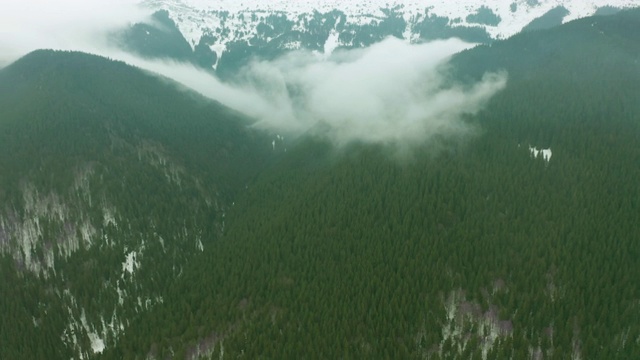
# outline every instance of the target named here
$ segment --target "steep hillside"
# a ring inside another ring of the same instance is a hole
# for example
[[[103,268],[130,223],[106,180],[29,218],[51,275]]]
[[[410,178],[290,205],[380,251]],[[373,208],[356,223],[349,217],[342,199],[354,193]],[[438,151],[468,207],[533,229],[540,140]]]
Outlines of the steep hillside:
[[[279,137],[252,131],[249,119],[174,84],[121,63],[81,53],[35,51],[0,72],[0,275],[0,359],[102,358],[107,359],[287,358],[640,359],[639,225],[640,173],[640,39],[638,10],[607,17],[588,18],[543,31],[533,31],[464,52],[451,60],[451,87],[460,87],[490,71],[508,72],[508,84],[479,114],[463,119],[479,131],[464,142],[445,139],[415,147],[401,155],[385,147],[354,143],[339,149],[321,140],[302,136],[280,153]]]
[[[639,186],[640,94],[637,57],[640,38],[628,29],[638,28],[639,12],[626,12],[615,17],[587,19],[544,32],[533,32],[459,55],[451,72],[464,80],[482,69],[506,69],[510,79],[506,89],[494,98],[486,110],[467,120],[481,127],[482,133],[466,144],[444,144],[436,154],[431,145],[414,149],[412,156],[400,160],[383,147],[356,145],[337,151],[321,141],[304,140],[256,178],[228,212],[224,238],[192,262],[161,304],[132,325],[118,345],[103,354],[105,358],[283,358],[580,359],[630,359],[640,357],[640,289],[634,276],[640,272]],[[584,31],[599,23],[606,40]],[[538,50],[530,57],[524,49]]]
[[[84,358],[116,343],[121,332],[140,314],[162,303],[165,290],[174,280],[179,278],[190,259],[218,240],[225,226],[225,215],[237,193],[272,156],[271,139],[250,130],[248,120],[219,105],[179,88],[174,84],[121,63],[81,53],[35,51],[0,72],[0,253],[3,278],[0,300],[0,358]]]
[[[175,22],[170,19],[167,11],[157,11],[151,16],[150,21],[153,25],[142,23],[137,23],[113,36],[115,41],[124,49],[130,52],[149,58],[169,58],[178,61],[184,62],[193,61],[193,52],[190,45],[177,28]]]
[[[624,78],[629,71],[631,76],[636,76],[638,60],[640,62],[640,47],[635,29],[640,25],[640,8],[622,12],[614,16],[596,16],[577,20],[554,29],[531,32],[524,32],[514,36],[507,41],[496,42],[490,45],[482,45],[454,57],[453,64],[456,77],[470,76],[475,79],[479,78],[487,71],[507,70],[511,77],[526,77],[532,80],[544,73],[546,82],[549,72],[564,79],[580,82],[582,78],[587,82],[595,75],[600,76],[608,72],[611,77],[620,76]]]

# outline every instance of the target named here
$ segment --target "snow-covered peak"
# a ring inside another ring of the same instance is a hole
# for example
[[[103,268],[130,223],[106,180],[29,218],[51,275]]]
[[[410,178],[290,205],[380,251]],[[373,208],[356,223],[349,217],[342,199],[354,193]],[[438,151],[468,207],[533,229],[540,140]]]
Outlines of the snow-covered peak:
[[[447,17],[451,27],[464,26],[483,27],[493,39],[505,38],[515,34],[532,21],[553,9],[561,6],[568,10],[568,15],[563,18],[565,22],[594,14],[598,8],[609,6],[617,8],[624,8],[640,6],[640,0],[461,0],[457,1],[445,0],[351,0],[196,0],[143,0],[144,5],[153,9],[163,9],[168,11],[187,40],[194,46],[198,43],[203,35],[224,27],[233,29],[227,34],[228,42],[254,33],[255,27],[250,24],[258,22],[266,16],[274,14],[284,14],[291,21],[301,21],[317,12],[323,14],[336,10],[346,14],[346,24],[367,24],[378,21],[388,16],[384,9],[390,9],[406,21],[409,35],[411,25],[417,23],[426,16]],[[498,20],[498,24],[476,20],[480,10]]]

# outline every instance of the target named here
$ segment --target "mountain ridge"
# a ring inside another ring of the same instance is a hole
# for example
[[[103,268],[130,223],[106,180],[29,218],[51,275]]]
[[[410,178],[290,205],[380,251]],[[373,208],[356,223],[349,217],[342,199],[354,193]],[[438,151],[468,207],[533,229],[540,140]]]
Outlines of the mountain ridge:
[[[3,284],[3,292],[21,300],[20,311],[2,315],[2,329],[13,329],[13,324],[23,324],[20,329],[0,336],[0,358],[51,358],[90,357],[117,343],[119,336],[133,318],[163,302],[163,294],[193,256],[220,239],[224,229],[224,218],[237,192],[273,155],[270,137],[250,130],[248,119],[210,100],[185,90],[168,80],[122,63],[85,53],[39,50],[29,54],[0,71],[0,217],[0,253],[3,257],[2,272],[15,274]],[[13,308],[11,297],[2,296],[0,308]],[[37,346],[23,345],[27,338]]]
[[[448,1],[436,1],[426,5],[418,1],[395,1],[383,3],[364,0],[353,2],[330,1],[316,2],[297,1],[293,2],[282,1],[276,2],[247,1],[241,3],[224,1],[213,3],[195,0],[147,0],[141,4],[152,9],[168,11],[189,43],[193,47],[199,44],[204,36],[211,36],[219,39],[209,46],[220,57],[227,43],[239,40],[249,41],[253,36],[260,35],[259,26],[267,26],[279,33],[273,23],[264,21],[272,17],[283,17],[293,25],[292,30],[309,31],[307,24],[319,15],[323,17],[332,13],[337,15],[342,27],[371,25],[378,26],[388,20],[396,19],[404,24],[398,34],[408,41],[416,41],[421,37],[429,39],[429,34],[421,31],[421,22],[431,19],[432,25],[443,26],[476,28],[481,33],[486,30],[487,40],[504,39],[519,32],[529,23],[555,9],[562,8],[566,11],[560,18],[561,23],[592,15],[601,8],[610,9],[621,9],[638,6],[637,2],[622,0],[594,0],[578,2],[541,0],[531,1],[468,1],[452,6]],[[334,33],[323,42],[325,48],[317,49],[326,53],[332,46],[328,43],[339,39],[338,46],[346,46],[344,34]],[[297,45],[289,45],[295,49]],[[333,39],[336,34],[339,38]]]
[[[215,72],[222,78],[228,78],[253,57],[271,59],[293,50],[311,51],[324,58],[329,57],[335,50],[367,47],[392,35],[412,44],[456,37],[470,43],[485,44],[525,31],[547,28],[598,13],[612,13],[640,5],[634,0],[593,0],[577,2],[549,0],[537,1],[481,1],[471,0],[453,5],[446,1],[431,2],[428,6],[418,1],[400,1],[381,3],[371,0],[352,2],[331,1],[321,2],[219,2],[213,3],[196,0],[147,0],[140,3],[152,11],[164,11],[174,23],[176,31],[183,35],[184,40],[171,40],[164,35],[155,34],[153,30],[138,34],[142,49],[158,38],[176,48],[190,46],[194,52],[192,62]]]

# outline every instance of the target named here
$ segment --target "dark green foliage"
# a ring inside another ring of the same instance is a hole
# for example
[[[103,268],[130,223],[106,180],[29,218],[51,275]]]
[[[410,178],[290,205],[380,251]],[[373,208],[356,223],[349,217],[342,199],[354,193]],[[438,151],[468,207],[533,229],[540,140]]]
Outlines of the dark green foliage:
[[[506,41],[498,41],[490,45],[483,45],[457,55],[452,60],[456,78],[479,80],[486,71],[494,71],[507,70],[510,80],[528,79],[534,81],[542,76],[547,77],[560,77],[576,84],[591,80],[593,76],[608,77],[612,80],[626,82],[629,75],[635,72],[636,62],[639,58],[640,48],[635,30],[640,25],[640,9],[622,12],[615,16],[595,17],[576,20],[557,28],[533,33],[525,32],[518,34]],[[616,71],[605,71],[600,68],[603,64]]]
[[[423,20],[416,25],[416,29],[419,33],[421,38],[425,40],[429,40],[446,39],[452,37],[456,37],[468,42],[477,43],[487,43],[491,42],[491,38],[484,28],[478,27],[454,26],[449,26],[449,18],[440,16],[433,14],[427,14]]]
[[[212,51],[210,47],[215,41],[213,37],[209,36],[203,36],[198,44],[194,49],[194,55],[196,63],[201,67],[207,69],[211,69],[213,65],[217,64],[218,57],[216,53]]]
[[[471,14],[467,16],[466,20],[470,23],[485,24],[485,25],[496,26],[501,22],[501,18],[497,15],[489,8],[485,6],[481,6],[475,14]]]
[[[17,178],[27,178],[63,192],[67,187],[63,169],[89,157],[96,165],[96,192],[126,193],[118,202],[136,231],[123,244],[135,244],[134,236],[154,233],[172,234],[184,222],[189,229],[202,230],[204,253],[190,253],[177,270],[158,247],[145,255],[157,262],[152,274],[143,268],[135,275],[147,286],[157,287],[165,300],[144,313],[125,312],[131,322],[99,359],[188,358],[201,353],[229,358],[435,358],[527,359],[536,353],[552,359],[565,359],[577,354],[590,359],[631,359],[640,358],[640,288],[635,280],[640,272],[640,212],[640,121],[638,55],[637,10],[606,18],[585,19],[552,30],[518,35],[510,40],[468,51],[453,59],[452,81],[461,82],[479,78],[484,71],[507,70],[509,86],[493,98],[486,109],[469,120],[483,132],[463,146],[450,147],[436,153],[428,144],[414,149],[413,156],[399,161],[383,147],[355,144],[337,151],[321,140],[301,139],[263,169],[257,165],[265,160],[261,137],[225,121],[235,115],[217,106],[169,91],[157,81],[123,65],[71,53],[61,65],[50,52],[32,54],[0,74],[0,80],[12,80],[13,87],[0,84],[2,107],[2,133],[24,161],[3,157],[5,199],[12,199]],[[3,358],[69,358],[71,353],[56,342],[67,319],[60,315],[40,315],[61,303],[42,304],[34,299],[53,299],[45,282],[26,272],[15,274],[16,263],[4,256],[0,290],[15,297],[1,297]],[[121,264],[124,245],[113,248],[96,246],[77,252],[62,265],[66,275],[81,268],[68,285],[88,310],[98,311],[116,301],[99,284],[121,273],[108,270]],[[72,156],[41,163],[56,176],[35,176],[34,159],[47,154],[29,143],[29,134],[65,126],[60,117],[8,116],[37,108],[17,100],[24,98],[39,104],[59,96],[38,97],[39,85],[63,95],[77,86],[85,96],[73,91],[74,106],[58,99],[47,111],[66,104],[63,113],[88,112],[71,127],[92,135],[91,142],[67,135],[64,142],[39,135],[47,149]],[[120,105],[109,131],[97,131],[107,118],[88,114],[104,114],[95,89],[111,84],[99,76],[75,77],[74,71],[64,69],[68,61],[80,72],[89,62],[110,69],[108,80],[153,83],[135,103],[153,103],[141,111],[114,92],[104,97],[105,109]],[[110,130],[131,147],[143,139],[158,145],[189,174],[182,187],[157,179],[160,175],[124,148],[111,148]],[[201,202],[209,187],[228,189],[223,230],[206,229],[207,219],[222,219],[219,209],[209,209]],[[529,146],[553,149],[551,161],[531,157]],[[213,125],[207,124],[195,108],[218,114]],[[170,116],[173,105],[192,116]],[[150,230],[146,218],[157,219],[158,230]],[[29,336],[5,334],[14,327]],[[53,68],[57,86],[46,81]],[[96,87],[83,87],[81,80],[89,78]],[[42,72],[26,71],[34,62]],[[455,334],[446,331],[447,324],[460,331]],[[89,150],[74,152],[72,143]],[[202,180],[204,192],[194,179]]]
[[[225,52],[218,61],[216,74],[222,79],[227,79],[234,75],[237,71],[247,64],[248,64],[251,59],[257,55],[255,53],[258,48],[252,46],[244,41],[233,41],[228,43],[227,43]]]
[[[404,39],[404,32],[406,28],[407,24],[405,20],[402,15],[393,9],[380,9],[386,16],[378,25],[379,30],[382,34],[383,37],[393,36],[400,39]]]
[[[189,258],[198,251],[199,241],[205,248],[219,237],[230,200],[267,162],[271,147],[268,139],[248,129],[248,120],[226,108],[189,92],[178,89],[177,85],[121,63],[81,53],[38,51],[28,55],[0,72],[0,236],[2,287],[0,302],[0,359],[78,357],[78,351],[61,343],[62,334],[74,335],[86,355],[89,341],[81,327],[69,331],[68,324],[79,323],[83,313],[109,347],[116,342],[115,336],[102,336],[101,321],[134,319],[140,311],[156,304]],[[126,254],[136,251],[142,266],[132,275],[122,269]],[[36,231],[35,246],[23,247],[23,234]],[[125,302],[119,301],[119,291],[125,291]],[[46,266],[50,255],[55,267]]]
[[[121,358],[127,348],[167,355],[179,348],[190,354],[203,347],[231,358],[481,358],[481,347],[489,333],[476,319],[495,319],[506,330],[487,353],[488,359],[526,358],[538,352],[548,358],[566,359],[579,352],[586,359],[630,359],[639,357],[640,288],[633,275],[640,273],[639,210],[640,112],[638,105],[640,76],[634,58],[640,41],[636,34],[622,31],[639,20],[630,12],[600,24],[609,41],[581,34],[583,23],[570,24],[552,32],[518,36],[512,40],[467,52],[456,59],[462,78],[468,76],[470,58],[487,65],[495,57],[504,59],[496,65],[509,71],[510,83],[474,120],[485,132],[466,146],[432,156],[430,147],[415,150],[414,158],[399,163],[382,148],[355,145],[337,153],[321,141],[303,141],[251,183],[228,214],[224,240],[195,260],[162,306],[133,325],[118,347],[105,354],[105,358]],[[458,311],[474,315],[455,318],[468,341],[463,351],[459,341],[442,337],[446,318],[445,303],[451,298],[458,298]],[[528,146],[553,149],[551,161],[531,157]],[[527,66],[520,64],[519,46],[539,50]]]
[[[191,46],[181,34],[173,20],[170,19],[168,12],[163,10],[154,13],[152,17],[156,24],[152,25],[141,23],[135,24],[130,28],[117,35],[115,40],[125,49],[132,52],[148,58],[168,58],[180,61],[192,61],[194,56]]]
[[[604,7],[599,7],[596,11],[594,15],[599,16],[605,16],[612,15],[616,14],[622,10],[618,8],[611,6],[602,6]]]
[[[563,6],[559,6],[550,10],[546,13],[540,17],[535,19],[523,28],[522,31],[531,31],[547,29],[557,26],[561,25],[565,16],[569,15],[569,11]]]

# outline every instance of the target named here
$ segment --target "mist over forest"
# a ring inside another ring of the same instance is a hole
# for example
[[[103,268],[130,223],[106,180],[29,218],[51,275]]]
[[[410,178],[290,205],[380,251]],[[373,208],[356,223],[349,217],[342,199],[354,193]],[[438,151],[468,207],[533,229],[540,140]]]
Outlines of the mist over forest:
[[[640,185],[640,32],[640,10],[619,2],[574,20],[575,3],[553,8],[507,39],[492,38],[500,26],[524,10],[537,11],[548,3],[513,2],[503,9],[492,3],[457,21],[432,12],[408,18],[409,7],[365,9],[380,20],[358,23],[346,9],[306,14],[276,13],[199,12],[220,18],[220,31],[202,34],[197,43],[174,8],[150,11],[151,7],[174,3],[147,1],[144,8],[131,1],[78,3],[66,0],[58,3],[31,1],[0,6],[0,70],[0,295],[0,359],[33,359],[393,358],[406,359],[640,359],[640,289],[635,278],[640,271]],[[249,40],[230,40],[218,55],[222,37],[244,36],[245,27],[234,33],[223,27],[257,23],[256,34]]]

